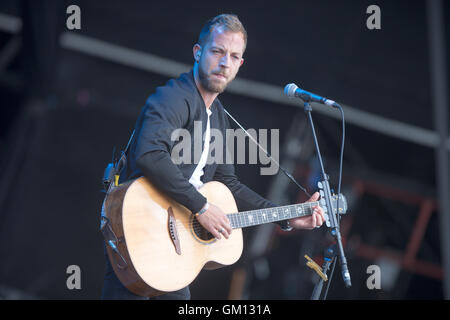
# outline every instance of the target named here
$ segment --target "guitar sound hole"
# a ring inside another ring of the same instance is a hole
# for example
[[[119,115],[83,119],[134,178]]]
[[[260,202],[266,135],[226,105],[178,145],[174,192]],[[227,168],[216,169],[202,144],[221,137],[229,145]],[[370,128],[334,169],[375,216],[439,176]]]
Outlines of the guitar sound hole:
[[[192,227],[193,231],[197,238],[198,238],[203,241],[208,241],[214,238],[214,236],[208,231],[199,223],[195,217],[194,216],[192,223]]]

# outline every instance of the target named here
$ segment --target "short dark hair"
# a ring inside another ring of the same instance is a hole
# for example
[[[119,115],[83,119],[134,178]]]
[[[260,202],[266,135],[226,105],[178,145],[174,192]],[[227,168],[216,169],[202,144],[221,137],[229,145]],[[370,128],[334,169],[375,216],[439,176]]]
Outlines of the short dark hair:
[[[247,33],[242,23],[235,14],[222,14],[208,20],[204,26],[201,31],[198,39],[198,43],[203,47],[205,43],[209,40],[209,37],[214,28],[220,27],[224,27],[228,31],[235,32],[239,32],[243,34],[244,40],[244,52],[247,44]]]

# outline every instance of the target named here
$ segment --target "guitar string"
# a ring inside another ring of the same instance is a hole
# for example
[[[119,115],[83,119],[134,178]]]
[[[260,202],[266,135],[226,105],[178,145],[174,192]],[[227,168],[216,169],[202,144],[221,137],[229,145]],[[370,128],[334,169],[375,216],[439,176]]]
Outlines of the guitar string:
[[[182,233],[192,234],[192,231],[197,234],[205,231],[211,234],[208,230],[203,227],[198,221],[199,220],[191,219],[186,223],[178,220],[175,221],[175,225],[178,229],[176,230],[178,234],[184,234]],[[259,221],[263,219],[256,219],[254,224],[247,224],[245,220],[246,216],[244,215],[238,216],[238,214],[242,214],[245,212],[236,213],[230,214],[230,223],[236,226],[232,229],[237,229],[261,224],[279,221],[286,220],[284,219],[277,220],[271,221],[270,220],[264,221]],[[299,216],[289,217],[286,219],[297,217],[311,215],[313,207],[321,203],[318,201],[314,201],[316,202],[303,203],[303,209],[310,209],[311,211],[305,213]],[[286,209],[291,208],[299,204],[293,204],[295,205],[281,206]],[[233,222],[231,218],[235,218]],[[291,213],[289,210],[289,216]],[[270,209],[269,207],[265,209]]]
[[[199,232],[203,230],[207,230],[197,221],[199,220],[191,220],[188,222],[182,222],[178,220],[174,223],[177,227],[184,226],[182,227],[186,226],[189,228],[187,229],[184,228],[180,230],[192,230],[195,232]],[[252,226],[261,224],[274,222],[284,220],[284,219],[271,221],[270,220],[264,221],[260,221],[256,220],[254,225],[253,223],[247,224],[246,221],[239,221],[239,217],[233,221],[229,221],[232,223],[230,224],[235,224],[235,229],[239,228]],[[313,213],[311,212],[307,212],[306,214],[302,214],[301,216],[305,216],[310,215]],[[292,218],[294,217],[288,217],[287,219]]]
[[[204,231],[210,232],[205,229],[197,220],[190,219],[187,223],[177,220],[175,222],[175,226],[179,228],[180,227],[184,228],[178,230],[185,231],[188,233],[192,232],[197,233]],[[280,221],[285,219],[283,219],[271,221],[269,220],[263,222],[262,219],[256,219],[254,224],[247,224],[245,220],[245,215],[237,216],[237,214],[241,214],[245,212],[230,214],[230,218],[233,217],[235,221],[230,220],[231,223],[235,225],[235,229],[257,225],[265,223]],[[303,203],[303,209],[310,209],[310,210],[320,202],[316,201],[315,202]],[[290,205],[282,207],[286,209],[288,208],[292,208],[298,205],[298,204]],[[299,216],[311,215],[312,211],[305,213]],[[287,219],[294,217],[285,217]],[[291,213],[289,210],[289,216]],[[185,226],[186,224],[187,228],[184,227]],[[297,217],[298,215],[293,216]]]
[[[233,214],[234,216],[230,216],[230,222],[231,222],[238,225],[242,223],[243,221],[243,227],[261,224],[264,223],[280,221],[286,219],[279,219],[271,221],[268,218],[266,221],[262,221],[266,219],[265,218],[261,219],[256,219],[256,224],[252,224],[250,220],[249,219],[250,224],[247,224],[245,220],[247,218],[244,216],[236,216]],[[190,220],[188,223],[184,222],[185,223],[178,221],[180,220],[176,220],[176,226],[184,225],[187,224],[191,228],[194,223],[197,225],[192,228],[197,228],[195,227],[200,226],[196,229],[194,229],[194,231],[198,231],[202,229],[203,228],[198,221],[199,220]],[[307,203],[309,204],[303,208],[312,210],[313,206],[314,206],[319,202],[310,202],[312,203]],[[286,215],[284,218],[288,219],[291,218],[297,217],[299,215],[294,215],[294,217],[290,216],[293,213],[289,212],[289,217],[286,218]],[[311,215],[312,213],[311,211],[301,215],[299,216]],[[296,205],[293,205],[289,207],[292,207]],[[234,218],[234,221],[232,221],[232,218]],[[277,214],[279,214],[278,211]]]
[[[236,213],[230,213],[226,216],[233,217],[239,218],[244,217],[249,215],[244,213],[248,211],[244,211]],[[313,206],[315,206],[320,203],[318,201],[316,202],[311,202],[311,204],[305,205],[304,206],[302,209],[308,209],[312,210]],[[291,209],[297,205],[289,205],[291,206],[277,207],[278,208],[282,208],[286,209],[290,208]],[[268,214],[269,216],[274,213],[275,212],[269,212]],[[280,214],[277,209],[277,212],[276,210],[277,215],[281,215]],[[293,214],[292,213],[290,209],[289,211],[289,215]],[[260,209],[263,210],[265,210],[270,209],[272,208],[268,208],[264,209]],[[294,217],[289,217],[292,218],[293,218],[297,216],[295,213]],[[259,213],[255,213],[255,215],[261,214]],[[294,210],[295,212],[297,211],[295,210]],[[254,210],[257,211],[259,210]],[[237,216],[240,215],[242,216]]]
[[[207,241],[216,238],[207,230],[196,220],[192,220],[187,223],[183,223],[183,222],[177,220],[174,224],[178,227],[184,227],[182,228],[177,228],[177,234],[180,235],[180,234],[185,235],[185,234],[192,235],[192,230],[198,237],[200,232],[206,232],[212,235],[212,237],[204,241]],[[234,229],[238,229],[240,228],[252,226],[252,224],[248,225],[243,225],[239,227],[233,228]],[[303,214],[303,216],[311,215],[312,214],[310,211],[309,213]],[[262,223],[264,223],[280,221],[281,220],[278,220],[274,221],[268,221]],[[262,224],[258,222],[257,222],[255,225]],[[195,226],[191,225],[195,224]]]
[[[315,201],[317,202],[304,203],[302,204],[303,206],[302,210],[303,209],[308,209],[312,210],[313,206],[319,205],[319,201]],[[234,217],[237,219],[243,218],[246,216],[244,215],[243,214],[247,211],[244,211],[242,212],[227,214],[227,216]],[[276,208],[291,209],[298,205],[299,204],[296,204],[292,205],[277,207],[273,207]],[[268,210],[273,208],[266,208],[264,209],[260,209],[263,210]],[[276,210],[277,216],[281,214],[277,211]],[[289,210],[289,215],[292,215],[291,210]],[[268,213],[269,217],[271,213],[273,214],[273,212],[270,212]],[[288,217],[291,218],[298,217],[295,214],[294,217]],[[258,215],[258,213],[255,213],[255,215]],[[240,215],[241,215],[243,216],[237,216]],[[256,210],[254,211],[259,211],[257,210]]]
[[[210,238],[206,240],[210,240],[214,238],[214,236],[207,230],[197,221],[194,222],[190,221],[187,224],[182,222],[177,221],[175,224],[177,227],[176,231],[178,235],[182,234],[183,235],[185,234],[192,235],[192,230],[198,237],[201,232],[207,232],[207,234],[211,234],[213,236]],[[248,225],[236,226],[236,227],[232,229],[240,229],[240,228],[253,226],[253,224],[250,224]],[[265,223],[274,222],[276,221],[265,221],[267,222],[262,222]],[[258,223],[254,224],[255,225],[262,224],[258,222]],[[309,215],[311,214],[306,214],[303,216]],[[280,220],[275,220],[278,221]]]

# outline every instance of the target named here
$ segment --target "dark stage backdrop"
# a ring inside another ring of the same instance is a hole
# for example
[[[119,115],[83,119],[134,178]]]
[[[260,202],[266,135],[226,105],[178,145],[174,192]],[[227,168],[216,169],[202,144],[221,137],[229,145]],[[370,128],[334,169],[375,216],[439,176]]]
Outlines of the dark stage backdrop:
[[[82,29],[72,32],[187,64],[192,64],[192,47],[203,24],[209,18],[224,11],[236,13],[247,28],[249,40],[240,77],[282,87],[291,82],[355,108],[426,129],[433,129],[425,1],[377,1],[382,11],[382,30],[371,31],[366,28],[366,9],[372,1],[278,1],[274,2],[212,1],[181,2],[143,1],[22,1],[5,0],[0,5],[0,12],[23,19],[24,47],[4,72],[0,72],[1,122],[0,136],[2,179],[4,190],[0,219],[0,284],[39,298],[62,299],[96,299],[100,297],[104,264],[102,240],[99,230],[99,212],[103,195],[101,181],[104,168],[111,159],[114,146],[117,151],[125,147],[141,108],[154,89],[168,81],[166,77],[62,48],[58,44],[60,33],[65,32],[66,6],[78,4],[82,14]],[[431,197],[435,196],[435,179],[434,150],[347,123],[344,181],[364,169],[402,180]],[[302,277],[311,270],[298,266],[304,253],[320,255],[324,246],[325,230],[318,230],[319,241],[313,243],[307,231],[287,235],[273,234],[266,257],[271,274],[266,279],[248,278],[250,297],[268,299],[308,299],[313,286],[311,279]],[[360,200],[350,213],[354,223],[351,233],[372,244],[404,250],[418,210],[368,197]],[[442,298],[442,281],[405,271],[400,273],[396,287],[389,292],[369,292],[366,287],[366,267],[376,262],[359,256],[350,250],[348,259],[355,281],[352,290],[344,289],[340,276],[335,274],[330,298]],[[287,142],[287,133],[295,116],[304,112],[298,108],[225,92],[221,97],[222,104],[247,128],[280,129],[280,146]],[[248,252],[244,250],[244,256],[236,265],[217,271],[203,272],[192,286],[193,299],[227,299],[235,268],[245,267],[252,274],[253,262],[246,259]],[[339,121],[314,112],[321,150],[327,163],[336,173],[340,133]],[[258,165],[237,165],[236,170],[241,180],[265,197],[275,177],[259,175]],[[437,214],[433,215],[425,235],[426,244],[420,248],[420,255],[436,264],[441,262]],[[66,268],[77,264],[81,269],[81,290],[68,290]],[[4,29],[0,34],[1,49],[12,36]],[[245,232],[246,249],[253,238],[254,229]],[[291,202],[300,197],[292,184],[289,190]],[[450,2],[444,0],[445,18],[449,22]],[[448,39],[450,23],[446,23],[445,31]],[[331,184],[337,185],[335,174]],[[310,162],[300,164],[309,168]]]

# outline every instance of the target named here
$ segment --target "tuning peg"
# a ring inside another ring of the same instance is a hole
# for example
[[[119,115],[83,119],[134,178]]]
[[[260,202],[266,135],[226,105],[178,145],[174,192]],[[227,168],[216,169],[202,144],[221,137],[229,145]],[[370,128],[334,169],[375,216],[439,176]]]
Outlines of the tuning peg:
[[[325,195],[324,194],[324,191],[322,190],[319,191],[321,197],[322,199]]]
[[[321,181],[319,181],[318,184],[317,183],[319,189],[323,189],[323,185]]]

